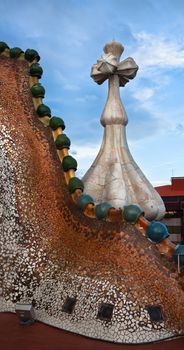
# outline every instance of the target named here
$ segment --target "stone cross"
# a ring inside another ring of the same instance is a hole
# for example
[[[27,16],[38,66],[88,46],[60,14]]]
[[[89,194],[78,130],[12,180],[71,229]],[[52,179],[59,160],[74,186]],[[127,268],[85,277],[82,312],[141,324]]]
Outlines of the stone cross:
[[[124,108],[121,101],[119,91],[119,86],[125,86],[125,84],[135,77],[138,69],[138,67],[133,58],[129,57],[123,61],[119,62],[121,55],[125,48],[119,43],[114,41],[111,43],[105,45],[104,50],[104,54],[101,59],[98,60],[96,64],[92,66],[91,76],[97,84],[102,84],[107,78],[109,82],[109,89],[107,102],[105,108],[101,117],[101,122],[103,126],[111,124],[121,124],[125,125],[129,122]]]

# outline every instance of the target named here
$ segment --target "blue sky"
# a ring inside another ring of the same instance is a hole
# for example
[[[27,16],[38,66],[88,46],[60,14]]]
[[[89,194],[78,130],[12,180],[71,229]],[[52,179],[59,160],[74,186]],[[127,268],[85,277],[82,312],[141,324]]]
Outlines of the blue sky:
[[[127,129],[129,147],[136,161],[153,185],[169,183],[171,176],[184,176],[184,158],[183,154],[184,140],[184,100],[183,96],[184,74],[184,0],[174,0],[74,0],[33,0],[5,1],[1,0],[0,5],[1,20],[0,25],[1,40],[6,42],[10,47],[33,48],[39,52],[44,73],[41,82],[46,89],[44,103],[50,106],[52,110],[52,115],[60,116],[65,120],[66,132],[72,142],[71,152],[75,155],[79,165],[78,174],[82,176],[91,164],[97,153],[101,143],[103,132],[103,128],[99,121],[107,97],[107,81],[99,87],[90,77],[91,67],[101,55],[104,44],[114,38],[125,46],[122,60],[131,55],[139,66],[139,70],[135,79],[127,84],[125,88],[121,88],[121,96],[129,118]]]

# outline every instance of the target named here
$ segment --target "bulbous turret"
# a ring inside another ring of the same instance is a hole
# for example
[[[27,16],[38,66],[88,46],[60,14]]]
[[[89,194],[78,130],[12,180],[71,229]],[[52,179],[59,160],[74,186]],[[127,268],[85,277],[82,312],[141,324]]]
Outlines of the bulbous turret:
[[[120,62],[119,61],[121,55],[124,49],[122,45],[115,41],[108,43],[104,46],[104,55],[98,60],[96,64],[92,66],[91,76],[97,84],[102,84],[107,78],[109,82],[108,96],[100,121],[104,128],[104,135],[102,144],[99,152],[94,162],[83,178],[85,192],[93,196],[96,203],[104,202],[108,202],[112,205],[117,208],[132,204],[136,204],[140,206],[145,213],[146,218],[150,220],[157,219],[161,219],[165,213],[165,207],[162,199],[144,175],[134,160],[129,150],[126,138],[126,126],[128,122],[128,118],[120,97],[119,86],[124,86],[129,80],[134,78],[137,72],[138,67],[134,60],[130,57]]]

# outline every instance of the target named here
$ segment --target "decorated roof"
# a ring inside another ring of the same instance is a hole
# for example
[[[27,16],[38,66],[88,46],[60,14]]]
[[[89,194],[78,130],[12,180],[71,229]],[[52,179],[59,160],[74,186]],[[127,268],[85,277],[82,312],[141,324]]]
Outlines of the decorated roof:
[[[36,319],[50,325],[93,338],[120,343],[145,343],[180,336],[184,333],[183,323],[184,315],[184,272],[183,245],[175,246],[169,239],[169,233],[166,227],[158,221],[148,221],[140,207],[133,203],[116,210],[109,202],[95,204],[92,196],[83,192],[84,186],[82,181],[74,175],[78,162],[69,155],[70,140],[67,135],[67,123],[59,116],[53,116],[50,108],[43,103],[45,92],[38,79],[42,76],[42,69],[38,62],[40,56],[35,50],[29,49],[24,52],[18,48],[9,49],[5,43],[1,42],[0,47],[0,177],[1,192],[0,197],[1,228],[0,239],[0,263],[2,267],[2,273],[0,277],[0,311],[8,311],[15,312],[16,303],[33,303],[35,308]]]

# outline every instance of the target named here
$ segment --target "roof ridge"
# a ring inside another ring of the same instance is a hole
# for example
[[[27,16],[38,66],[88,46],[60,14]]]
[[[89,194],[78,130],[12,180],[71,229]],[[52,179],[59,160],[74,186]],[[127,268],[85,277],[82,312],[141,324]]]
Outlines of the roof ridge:
[[[120,223],[124,220],[135,226],[142,235],[147,237],[156,247],[160,252],[169,258],[173,258],[177,262],[182,248],[184,254],[184,245],[177,246],[168,239],[169,234],[165,225],[159,222],[155,221],[150,222],[144,217],[144,213],[139,206],[132,204],[128,205],[123,208],[115,209],[111,204],[106,202],[95,205],[92,197],[87,194],[83,194],[84,187],[83,183],[79,178],[74,175],[77,168],[77,162],[73,157],[69,155],[68,151],[70,147],[70,139],[62,132],[65,128],[64,122],[61,118],[53,116],[51,118],[51,111],[49,107],[41,102],[45,95],[45,89],[39,82],[43,72],[42,68],[39,64],[40,57],[37,51],[33,49],[27,49],[25,52],[21,49],[17,47],[11,48],[4,42],[0,42],[0,55],[14,59],[21,60],[26,60],[29,66],[29,83],[33,99],[34,107],[40,120],[45,126],[49,126],[52,130],[54,141],[57,149],[57,153],[61,162],[64,172],[66,183],[70,192],[74,202],[80,210],[82,210],[85,215],[91,218],[96,218],[100,220],[106,220]]]

